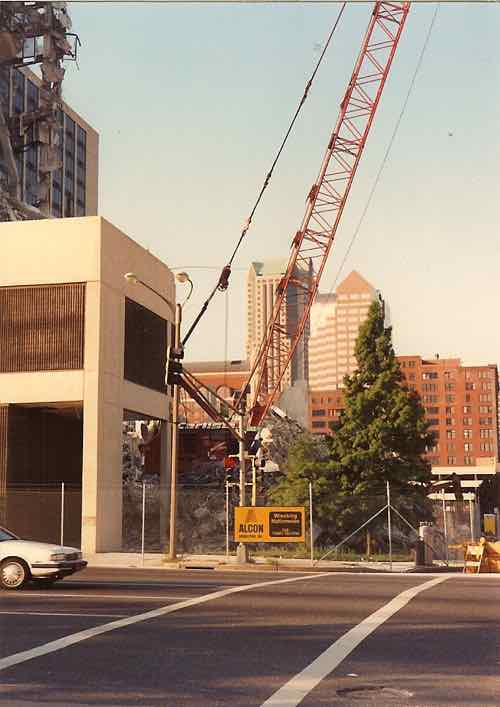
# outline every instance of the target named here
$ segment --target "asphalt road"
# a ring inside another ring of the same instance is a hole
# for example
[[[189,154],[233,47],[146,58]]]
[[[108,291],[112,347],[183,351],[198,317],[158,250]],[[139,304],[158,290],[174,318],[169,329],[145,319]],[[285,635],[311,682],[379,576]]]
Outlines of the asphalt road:
[[[278,707],[329,705],[500,705],[500,577],[438,577],[407,575],[306,574],[267,572],[88,570],[49,589],[30,588],[18,593],[0,592],[0,706],[35,705],[139,705],[169,707],[261,706]]]

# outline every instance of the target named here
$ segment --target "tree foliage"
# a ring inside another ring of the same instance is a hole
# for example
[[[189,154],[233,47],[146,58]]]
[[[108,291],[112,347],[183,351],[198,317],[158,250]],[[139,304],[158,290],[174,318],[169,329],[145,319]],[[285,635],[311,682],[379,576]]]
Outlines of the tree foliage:
[[[273,489],[273,500],[287,504],[307,502],[309,480],[313,485],[315,517],[326,533],[333,538],[353,530],[385,503],[386,481],[390,483],[393,503],[412,524],[431,517],[431,509],[426,497],[430,476],[430,465],[424,456],[427,447],[434,443],[434,436],[429,431],[419,396],[407,388],[392,346],[391,329],[384,327],[384,312],[380,302],[373,301],[367,319],[360,328],[355,350],[358,370],[344,379],[345,407],[338,423],[332,426],[332,436],[320,441],[309,435],[302,435],[290,449],[286,473]]]

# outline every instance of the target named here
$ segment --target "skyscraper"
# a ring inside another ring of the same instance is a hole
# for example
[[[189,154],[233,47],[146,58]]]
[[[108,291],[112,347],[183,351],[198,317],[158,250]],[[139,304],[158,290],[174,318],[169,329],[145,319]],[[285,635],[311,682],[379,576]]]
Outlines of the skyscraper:
[[[247,330],[246,349],[247,357],[252,364],[267,331],[268,324],[272,313],[278,287],[286,272],[288,262],[284,260],[269,260],[264,262],[253,262],[249,269],[247,277]],[[296,285],[290,284],[285,295],[286,299],[286,306],[280,324],[283,329],[283,337],[285,341],[289,340],[303,312],[303,293],[299,292]],[[308,355],[307,344],[309,336],[309,324],[305,328],[303,336],[296,349],[290,365],[285,374],[283,381],[285,386],[308,379]],[[303,277],[310,276],[310,272],[299,273]]]
[[[353,372],[357,366],[354,350],[360,325],[365,321],[372,301],[379,297],[378,291],[356,271],[352,271],[339,285],[334,294],[319,294],[311,310],[311,329],[309,341],[309,384],[311,392],[341,389],[344,376]]]
[[[3,67],[0,73],[0,109],[17,137],[13,147],[20,188],[19,199],[33,209],[32,217],[36,217],[36,210],[40,210],[40,217],[63,217],[97,215],[98,185],[98,133],[68,105],[63,102],[56,115],[58,142],[54,161],[43,153],[45,137],[41,128],[34,123],[30,125],[35,116],[43,112],[41,101],[41,81],[34,72],[26,68],[22,69]],[[5,165],[0,160],[0,182],[4,182],[7,177]]]

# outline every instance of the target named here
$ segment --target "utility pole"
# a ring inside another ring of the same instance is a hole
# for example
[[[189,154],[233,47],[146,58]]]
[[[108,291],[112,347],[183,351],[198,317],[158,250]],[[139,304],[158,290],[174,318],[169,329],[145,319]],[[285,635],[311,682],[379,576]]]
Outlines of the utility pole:
[[[175,561],[177,556],[176,549],[177,498],[177,469],[178,447],[178,429],[179,397],[180,391],[178,385],[174,383],[173,388],[173,402],[171,420],[172,429],[171,456],[171,476],[170,501],[169,551],[167,559]],[[175,352],[179,350],[181,346],[181,334],[182,306],[177,303],[175,311],[175,322],[174,345]]]
[[[246,444],[245,435],[246,430],[245,421],[245,410],[243,404],[239,417],[239,456],[240,476],[239,481],[240,491],[239,506],[246,506],[246,469],[245,448]],[[243,543],[239,542],[237,549],[237,563],[248,563],[248,555],[247,546]]]

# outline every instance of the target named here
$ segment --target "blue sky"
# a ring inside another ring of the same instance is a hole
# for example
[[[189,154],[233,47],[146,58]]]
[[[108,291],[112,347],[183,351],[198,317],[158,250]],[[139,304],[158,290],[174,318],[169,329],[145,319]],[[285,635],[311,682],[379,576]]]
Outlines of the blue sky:
[[[339,9],[339,5],[209,5],[88,2],[70,4],[74,27],[82,41],[78,70],[71,65],[65,80],[65,97],[100,133],[100,213],[173,267],[186,266],[195,282],[195,294],[185,311],[186,325],[193,318],[230,254],[248,213]],[[379,186],[340,277],[355,268],[382,292],[390,305],[396,351],[402,354],[457,356],[469,363],[500,363],[499,291],[500,251],[500,10],[499,4],[441,4],[424,61]],[[349,5],[295,130],[238,257],[228,297],[220,293],[190,342],[187,359],[222,359],[225,354],[224,319],[228,306],[228,357],[244,357],[244,274],[251,260],[289,256],[289,244],[302,218],[305,198],[316,175],[369,18],[370,5]],[[330,290],[367,199],[406,95],[435,7],[431,4],[413,4],[320,289]]]

